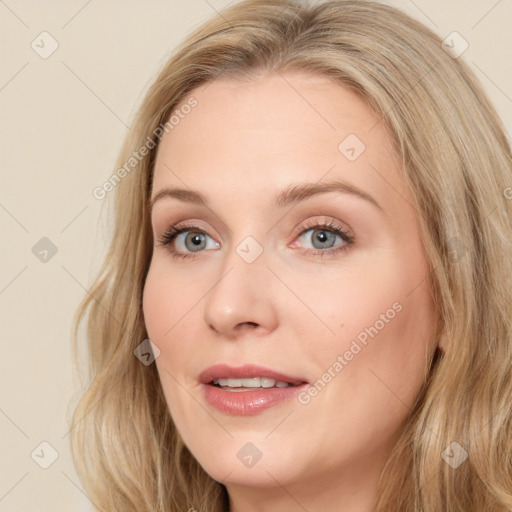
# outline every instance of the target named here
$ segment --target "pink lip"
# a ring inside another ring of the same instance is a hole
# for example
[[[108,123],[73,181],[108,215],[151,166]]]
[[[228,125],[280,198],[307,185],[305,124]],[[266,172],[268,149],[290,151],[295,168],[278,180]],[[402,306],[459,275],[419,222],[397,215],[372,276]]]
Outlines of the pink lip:
[[[206,401],[211,405],[222,412],[234,415],[244,416],[257,414],[289,399],[304,390],[308,385],[303,378],[287,375],[270,369],[255,365],[246,365],[237,367],[221,364],[207,369],[200,374],[199,379],[202,384]],[[227,391],[210,383],[215,379],[222,378],[250,378],[252,377],[263,377],[290,383],[296,385],[286,388],[256,388],[251,391]]]

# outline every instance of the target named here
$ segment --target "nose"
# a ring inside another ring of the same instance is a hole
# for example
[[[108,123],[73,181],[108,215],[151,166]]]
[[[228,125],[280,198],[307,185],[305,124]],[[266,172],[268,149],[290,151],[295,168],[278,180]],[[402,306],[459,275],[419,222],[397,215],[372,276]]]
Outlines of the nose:
[[[222,272],[205,299],[204,306],[204,319],[208,327],[212,330],[228,339],[236,339],[247,333],[258,336],[267,334],[276,328],[278,321],[275,284],[275,278],[266,265],[263,255],[254,262],[248,263],[234,253],[225,264]]]

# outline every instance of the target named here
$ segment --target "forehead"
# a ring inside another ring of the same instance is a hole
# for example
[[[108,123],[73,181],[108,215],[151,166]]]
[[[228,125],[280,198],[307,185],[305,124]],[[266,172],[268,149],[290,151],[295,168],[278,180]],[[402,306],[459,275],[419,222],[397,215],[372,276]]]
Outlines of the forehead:
[[[293,181],[317,181],[327,174],[329,179],[346,178],[359,186],[371,189],[382,185],[376,178],[375,165],[388,174],[395,187],[403,188],[396,171],[396,157],[389,134],[379,117],[359,94],[323,76],[299,72],[274,73],[250,80],[224,77],[208,83],[192,92],[181,104],[193,97],[198,104],[169,132],[165,134],[160,144],[154,172],[154,189],[164,186],[189,186],[213,193],[243,185],[243,190],[251,189],[256,194],[258,189],[272,187],[281,188]]]
[[[379,118],[369,107],[364,99],[357,93],[336,83],[324,76],[301,72],[291,71],[280,73],[273,72],[261,77],[252,79],[246,78],[242,79],[227,77],[216,79],[195,90],[182,100],[181,105],[185,104],[192,95],[197,102],[197,106],[190,112],[189,117],[194,120],[193,131],[200,131],[203,137],[208,132],[208,138],[219,138],[230,131],[232,137],[237,137],[237,129],[249,130],[254,132],[283,131],[292,132],[298,136],[310,133],[312,129],[317,131],[315,140],[323,141],[330,136],[335,140],[347,130],[365,132],[377,125]],[[174,143],[178,144],[191,135],[191,122],[185,118],[172,131]],[[372,138],[379,136],[378,129]]]

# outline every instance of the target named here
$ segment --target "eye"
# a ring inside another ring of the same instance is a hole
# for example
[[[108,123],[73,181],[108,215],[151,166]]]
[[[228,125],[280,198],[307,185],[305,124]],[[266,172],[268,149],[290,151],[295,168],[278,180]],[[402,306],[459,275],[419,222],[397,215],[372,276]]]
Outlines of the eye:
[[[170,226],[169,228],[159,240],[160,245],[168,246],[173,256],[186,258],[196,256],[192,253],[197,253],[207,249],[216,249],[220,248],[220,244],[218,243],[200,228],[196,226]]]
[[[330,220],[319,222],[309,221],[303,224],[297,229],[299,244],[295,241],[290,247],[299,247],[306,255],[333,255],[349,248],[354,240],[344,228]],[[168,228],[158,241],[160,245],[167,246],[173,257],[180,258],[193,258],[205,250],[219,250],[220,244],[198,226],[191,225],[181,226],[172,225]]]
[[[301,243],[301,247],[306,254],[324,255],[325,254],[333,254],[346,249],[353,243],[353,238],[340,226],[331,221],[325,221],[318,223],[307,223],[299,227],[297,231],[300,233],[298,239]]]

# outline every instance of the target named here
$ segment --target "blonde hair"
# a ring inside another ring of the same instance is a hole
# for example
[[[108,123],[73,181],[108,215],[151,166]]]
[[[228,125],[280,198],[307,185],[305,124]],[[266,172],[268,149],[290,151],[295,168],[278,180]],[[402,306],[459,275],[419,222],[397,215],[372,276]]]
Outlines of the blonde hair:
[[[147,337],[142,310],[142,291],[153,251],[148,207],[157,145],[156,131],[196,87],[220,76],[250,77],[269,71],[300,70],[323,75],[361,94],[391,132],[403,165],[404,178],[413,192],[445,343],[444,352],[434,359],[422,393],[382,475],[377,510],[399,512],[497,512],[512,510],[512,261],[512,201],[506,197],[512,183],[512,155],[501,121],[468,66],[443,50],[440,38],[395,8],[367,0],[343,0],[315,3],[287,0],[246,0],[235,4],[194,32],[171,56],[149,90],[137,114],[118,160],[118,168],[151,139],[155,146],[115,188],[115,230],[109,251],[98,277],[77,311],[75,322],[75,350],[79,327],[88,312],[87,329],[90,383],[74,412],[71,436],[73,457],[86,491],[99,510],[128,512],[227,511],[228,507],[226,488],[208,476],[183,444],[169,414],[155,365],[144,366],[134,355],[134,349]],[[455,469],[440,456],[450,446],[459,454],[467,452],[469,457]]]

